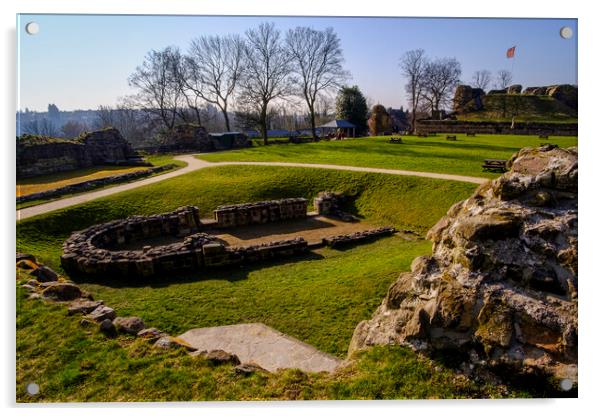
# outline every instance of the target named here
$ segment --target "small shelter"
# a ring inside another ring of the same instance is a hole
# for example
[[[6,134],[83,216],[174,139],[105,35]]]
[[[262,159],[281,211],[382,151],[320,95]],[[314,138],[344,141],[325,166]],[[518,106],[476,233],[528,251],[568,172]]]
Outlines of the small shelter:
[[[346,136],[355,137],[355,132],[356,126],[352,123],[346,120],[340,119],[336,119],[318,127],[321,129],[322,137],[323,137],[325,133],[333,130],[346,131]]]

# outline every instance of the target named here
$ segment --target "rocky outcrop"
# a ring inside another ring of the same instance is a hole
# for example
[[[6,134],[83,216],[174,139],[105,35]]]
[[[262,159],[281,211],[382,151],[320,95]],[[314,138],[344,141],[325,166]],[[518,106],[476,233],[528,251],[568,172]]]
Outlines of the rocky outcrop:
[[[161,140],[161,145],[156,148],[145,148],[145,150],[152,152],[164,153],[179,152],[190,152],[224,150],[238,148],[248,147],[252,144],[245,135],[241,133],[232,132],[208,134],[205,128],[196,124],[180,124],[164,134]]]
[[[576,148],[564,149],[549,145],[536,149],[526,148],[515,154],[509,162],[510,171],[497,179],[481,185],[470,199],[455,204],[426,236],[433,241],[433,256],[415,258],[410,271],[400,275],[371,319],[360,323],[356,328],[350,347],[350,352],[373,344],[402,344],[425,350],[451,350],[453,354],[467,357],[465,368],[509,369],[518,373],[531,372],[576,380],[577,372],[577,177],[578,169]]]
[[[522,90],[522,85],[518,84],[515,84],[510,86],[506,88],[507,94],[520,94]]]
[[[133,149],[129,143],[122,136],[117,129],[111,128],[85,134],[74,140],[25,135],[17,139],[17,154],[16,161],[18,178],[35,176],[89,167],[96,165],[148,165]]]
[[[457,113],[462,113],[481,110],[483,107],[483,97],[485,93],[481,88],[473,88],[468,85],[459,85],[456,90],[453,100],[453,111]]]
[[[546,94],[562,102],[568,106],[574,109],[578,109],[578,89],[576,86],[565,84],[559,85],[548,87],[546,91]]]

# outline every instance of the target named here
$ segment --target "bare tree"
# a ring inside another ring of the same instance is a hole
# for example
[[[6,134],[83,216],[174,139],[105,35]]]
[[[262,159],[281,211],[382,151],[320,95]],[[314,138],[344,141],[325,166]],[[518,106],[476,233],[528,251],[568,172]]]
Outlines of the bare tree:
[[[440,117],[442,107],[448,104],[451,100],[454,89],[460,82],[461,70],[460,63],[454,58],[440,58],[427,63],[425,67],[423,97],[429,102],[431,109],[431,113],[433,117]]]
[[[179,49],[174,47],[168,47],[160,51],[151,50],[145,57],[144,61],[128,79],[129,85],[137,89],[137,94],[129,97],[129,101],[135,106],[159,119],[166,129],[171,130],[175,125],[185,98],[179,83],[178,65],[181,61],[181,55]]]
[[[79,136],[83,132],[87,130],[87,127],[85,123],[80,122],[76,120],[69,120],[61,127],[61,131],[64,137],[69,138],[74,138]]]
[[[289,30],[286,37],[286,45],[294,63],[292,71],[294,75],[292,81],[297,93],[305,100],[308,107],[313,139],[316,139],[316,111],[315,106],[320,94],[325,94],[337,90],[350,75],[342,67],[344,60],[339,38],[331,27],[321,31],[306,27],[297,27]]]
[[[34,119],[26,123],[21,129],[22,133],[25,133],[43,136],[52,137],[58,137],[60,132],[52,121],[45,117],[40,119]]]
[[[405,90],[409,97],[411,108],[411,127],[413,132],[415,131],[416,123],[416,116],[420,103],[424,86],[424,80],[425,68],[428,62],[425,51],[421,49],[407,51],[400,61],[400,66],[402,71],[402,75],[407,78],[407,82],[405,86]]]
[[[262,23],[258,28],[247,30],[246,34],[247,40],[244,50],[245,56],[243,75],[241,80],[239,100],[242,107],[249,111],[256,113],[260,132],[265,145],[267,143],[267,121],[269,106],[273,100],[285,97],[291,93],[291,88],[289,76],[291,69],[289,57],[280,37],[280,31],[276,29],[274,23]]]
[[[244,53],[244,42],[240,36],[203,36],[192,40],[187,61],[187,73],[184,78],[187,88],[200,98],[207,102],[215,105],[221,110],[224,117],[226,130],[231,132],[231,127],[228,112],[229,101],[232,96],[241,76]]]
[[[473,83],[476,88],[479,88],[485,91],[488,87],[491,82],[492,75],[490,71],[488,70],[479,70],[474,73],[473,78]]]
[[[512,74],[510,71],[506,70],[499,70],[497,74],[497,87],[500,89],[506,89],[512,82]]]

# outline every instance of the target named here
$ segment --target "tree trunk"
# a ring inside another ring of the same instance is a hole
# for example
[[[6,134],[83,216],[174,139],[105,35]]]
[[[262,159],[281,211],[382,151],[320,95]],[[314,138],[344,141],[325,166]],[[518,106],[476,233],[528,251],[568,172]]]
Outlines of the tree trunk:
[[[260,128],[263,140],[264,145],[268,145],[267,126],[267,106],[262,106],[262,107],[260,115]]]
[[[222,111],[224,116],[226,131],[229,132],[231,131],[230,123],[228,114],[227,109],[228,108],[223,108]]]
[[[312,133],[312,137],[314,141],[317,141],[318,139],[316,132],[315,113],[312,105],[309,107],[310,113],[311,125]]]

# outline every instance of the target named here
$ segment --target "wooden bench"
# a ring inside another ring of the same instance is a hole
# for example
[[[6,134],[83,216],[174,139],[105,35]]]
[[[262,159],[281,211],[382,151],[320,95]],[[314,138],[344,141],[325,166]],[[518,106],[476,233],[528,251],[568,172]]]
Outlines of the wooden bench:
[[[446,140],[452,141],[456,141],[457,139],[455,135],[447,135],[446,138]]]
[[[543,139],[547,139],[550,137],[546,134],[541,134],[540,133],[539,138]]]
[[[416,136],[419,137],[427,137],[429,136],[425,133],[417,133]]]
[[[389,143],[394,143],[399,144],[403,143],[402,138],[398,137],[392,137],[389,139]]]
[[[436,137],[437,136],[437,132],[430,132],[429,131],[428,136],[432,137]]]
[[[499,172],[506,172],[507,170],[506,165],[507,161],[506,160],[494,159],[485,159],[483,164],[482,167],[484,171]]]
[[[467,132],[466,135],[468,137],[475,137],[476,135],[475,133]]]

